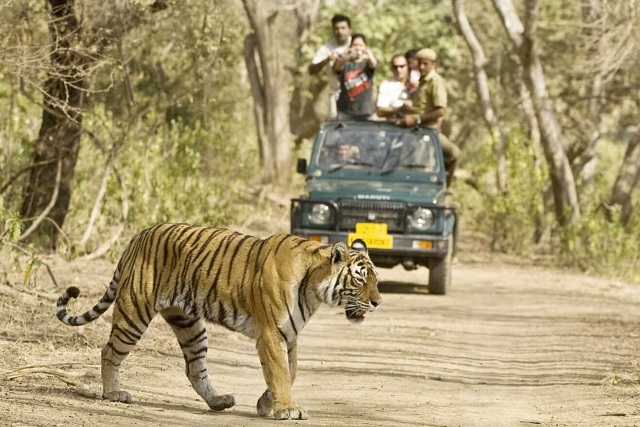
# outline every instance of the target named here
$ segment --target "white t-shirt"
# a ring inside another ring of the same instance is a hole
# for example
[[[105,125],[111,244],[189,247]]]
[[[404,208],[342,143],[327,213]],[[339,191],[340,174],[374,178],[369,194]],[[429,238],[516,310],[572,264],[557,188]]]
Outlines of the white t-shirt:
[[[341,55],[347,50],[351,42],[351,36],[344,45],[338,45],[336,40],[333,38],[318,49],[312,61],[312,64],[317,64],[325,60],[331,53],[335,52]],[[334,62],[330,60],[327,64],[327,75],[329,87],[333,93],[340,90],[340,83],[337,75],[333,69]]]
[[[408,99],[408,96],[405,84],[394,79],[383,80],[379,86],[376,106],[379,108],[386,108],[388,107],[397,108],[402,105],[403,101]]]

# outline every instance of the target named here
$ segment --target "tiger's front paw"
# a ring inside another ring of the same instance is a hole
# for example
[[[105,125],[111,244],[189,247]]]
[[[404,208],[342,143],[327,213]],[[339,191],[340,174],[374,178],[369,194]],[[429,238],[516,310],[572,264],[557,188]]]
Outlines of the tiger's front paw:
[[[291,408],[279,409],[274,410],[274,418],[277,420],[305,420],[309,418],[307,411],[302,408],[296,407]]]
[[[115,391],[113,391],[105,393],[103,393],[103,399],[107,399],[114,402],[131,403],[132,403],[133,400],[131,394],[125,391],[119,390]]]

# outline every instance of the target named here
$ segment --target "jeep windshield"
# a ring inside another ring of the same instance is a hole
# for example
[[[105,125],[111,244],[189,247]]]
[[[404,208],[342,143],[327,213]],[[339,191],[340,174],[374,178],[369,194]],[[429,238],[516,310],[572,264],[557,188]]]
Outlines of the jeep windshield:
[[[322,136],[317,147],[314,161],[316,168],[324,170],[330,173],[345,169],[356,170],[386,174],[394,171],[409,170],[430,173],[437,173],[440,167],[434,143],[430,133],[420,128],[402,128],[383,124],[367,123],[355,124],[338,124],[334,127],[328,127]]]

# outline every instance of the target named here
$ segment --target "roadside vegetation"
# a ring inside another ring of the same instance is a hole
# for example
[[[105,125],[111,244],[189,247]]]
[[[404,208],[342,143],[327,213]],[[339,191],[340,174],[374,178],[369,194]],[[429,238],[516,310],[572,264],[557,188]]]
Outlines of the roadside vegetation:
[[[381,65],[375,77],[377,83],[389,76],[388,61],[393,54],[428,45],[438,52],[438,68],[450,86],[449,135],[463,150],[462,168],[454,184],[454,198],[461,206],[462,229],[488,236],[488,250],[526,257],[545,255],[557,265],[640,283],[640,192],[640,74],[639,7],[635,2],[481,0],[477,1],[299,1],[290,5],[252,0],[130,0],[113,3],[94,0],[24,0],[0,5],[0,204],[2,247],[7,268],[23,270],[26,280],[44,255],[56,253],[69,259],[105,257],[115,259],[132,234],[159,221],[180,221],[253,230],[262,234],[287,230],[288,197],[302,192],[300,177],[295,175],[295,157],[307,155],[309,138],[322,120],[326,82],[305,72],[314,51],[330,36],[330,17],[337,12],[351,16],[354,31],[365,33]]]

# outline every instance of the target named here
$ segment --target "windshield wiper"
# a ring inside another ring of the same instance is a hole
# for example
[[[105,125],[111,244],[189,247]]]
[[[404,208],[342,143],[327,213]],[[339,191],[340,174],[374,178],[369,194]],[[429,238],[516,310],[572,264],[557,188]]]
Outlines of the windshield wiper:
[[[393,168],[385,169],[381,171],[381,175],[384,175],[394,172],[396,168],[394,166]]]
[[[350,161],[342,163],[339,164],[329,169],[329,172],[334,172],[343,168],[347,165],[371,166],[375,166],[371,163],[357,160],[350,160]]]
[[[411,163],[409,164],[402,164],[388,169],[384,169],[381,173],[381,175],[385,175],[393,172],[397,169],[399,168],[414,169],[426,169],[427,165],[425,164],[415,163]]]

